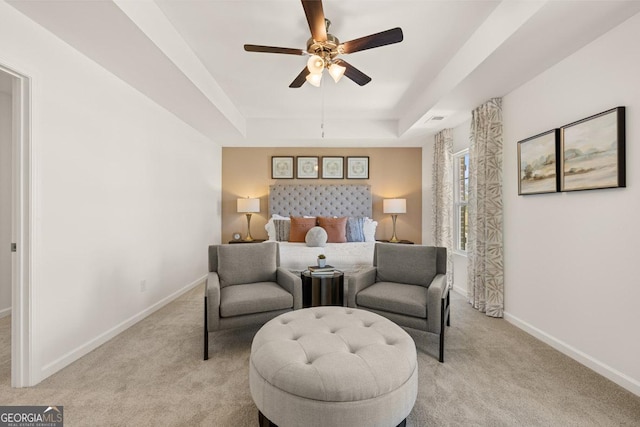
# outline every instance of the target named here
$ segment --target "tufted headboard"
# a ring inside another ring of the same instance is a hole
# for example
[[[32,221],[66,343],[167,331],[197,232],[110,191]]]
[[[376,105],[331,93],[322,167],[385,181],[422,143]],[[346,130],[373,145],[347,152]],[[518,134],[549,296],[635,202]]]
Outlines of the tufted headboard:
[[[279,184],[269,186],[269,216],[276,214],[284,216],[301,216],[305,215],[322,216],[331,216],[372,217],[372,199],[370,185],[362,184],[353,185],[343,184],[328,185],[316,184],[303,184],[299,185],[285,184]]]

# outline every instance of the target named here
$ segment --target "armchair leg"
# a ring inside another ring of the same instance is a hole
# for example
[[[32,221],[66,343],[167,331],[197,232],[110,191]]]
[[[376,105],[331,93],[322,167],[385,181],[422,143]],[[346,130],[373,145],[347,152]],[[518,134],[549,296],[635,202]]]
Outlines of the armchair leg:
[[[448,291],[447,294],[446,301],[447,299],[446,304],[448,309],[447,312],[447,326],[450,326],[450,291]]]
[[[444,347],[445,325],[450,327],[450,306],[449,291],[447,291],[446,297],[441,299],[441,316],[440,323],[441,325],[439,339],[439,360],[442,364],[444,361]]]
[[[208,360],[209,356],[208,355],[208,334],[209,336],[208,329],[208,317],[207,306],[208,308],[207,300],[207,296],[205,296],[204,299],[204,360]]]

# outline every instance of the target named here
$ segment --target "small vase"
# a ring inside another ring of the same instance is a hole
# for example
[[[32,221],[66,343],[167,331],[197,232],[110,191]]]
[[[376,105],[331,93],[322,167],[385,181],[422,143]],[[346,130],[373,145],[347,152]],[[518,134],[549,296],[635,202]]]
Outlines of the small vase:
[[[321,268],[326,266],[326,259],[320,259],[319,257],[318,262],[318,266],[321,267]]]

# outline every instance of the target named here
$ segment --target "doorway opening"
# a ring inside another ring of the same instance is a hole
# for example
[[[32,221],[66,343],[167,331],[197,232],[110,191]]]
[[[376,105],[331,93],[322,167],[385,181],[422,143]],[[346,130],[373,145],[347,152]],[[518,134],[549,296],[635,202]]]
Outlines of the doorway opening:
[[[32,233],[32,213],[30,113],[30,80],[27,76],[0,64],[0,206],[0,288],[0,331],[10,334],[10,340],[2,340],[10,344],[10,353],[7,347],[0,350],[0,356],[11,358],[11,387],[23,387],[32,385],[32,314],[30,306],[31,297]]]

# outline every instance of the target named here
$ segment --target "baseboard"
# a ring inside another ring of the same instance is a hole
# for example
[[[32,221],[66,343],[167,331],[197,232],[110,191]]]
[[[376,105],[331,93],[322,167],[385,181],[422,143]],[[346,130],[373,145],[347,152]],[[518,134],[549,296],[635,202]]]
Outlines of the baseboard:
[[[8,308],[0,310],[0,318],[3,318],[11,315],[11,307],[8,307]]]
[[[467,297],[467,293],[466,289],[459,287],[455,286],[455,284],[454,284],[452,289],[457,293],[466,298]]]
[[[71,351],[54,361],[44,366],[41,371],[41,376],[36,383],[41,381],[72,363],[87,354],[153,313],[192,289],[204,283],[206,279],[205,275],[175,292],[135,315],[127,319],[109,330]]]
[[[640,397],[640,382],[630,377],[603,363],[583,352],[563,342],[522,320],[510,314],[505,312],[504,319],[510,323],[542,341],[559,351],[603,376]]]

